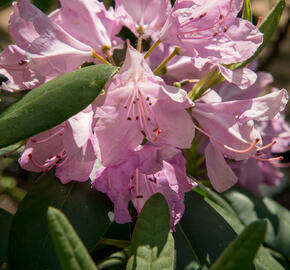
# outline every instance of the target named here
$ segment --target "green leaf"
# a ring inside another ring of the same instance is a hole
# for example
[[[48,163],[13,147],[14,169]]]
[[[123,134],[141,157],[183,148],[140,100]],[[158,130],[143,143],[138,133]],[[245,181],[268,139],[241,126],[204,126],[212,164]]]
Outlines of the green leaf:
[[[32,90],[20,100],[10,106],[0,114],[0,148],[4,147],[22,140],[53,127],[61,123],[85,108],[100,94],[106,82],[112,75],[116,71],[116,67],[108,65],[94,65],[65,74],[48,82]]]
[[[32,1],[33,5],[34,5],[40,9],[44,12],[46,12],[50,10],[54,3],[55,5],[56,1],[54,0],[34,0]]]
[[[267,222],[263,220],[254,222],[244,229],[244,231],[226,248],[222,254],[210,269],[211,270],[247,270],[252,268],[253,262],[259,248],[264,240],[266,232],[267,226]]]
[[[84,183],[74,182],[65,185],[61,184],[52,171],[47,174],[43,174],[31,188],[21,203],[12,223],[9,247],[10,251],[10,257],[13,264],[13,269],[18,270],[41,270],[46,269],[56,270],[61,268],[54,249],[51,237],[49,235],[47,221],[47,212],[48,206],[53,206],[63,211],[70,220],[73,226],[89,251],[93,250],[110,225],[110,221],[107,214],[112,210],[112,205],[108,198],[95,190],[91,189],[89,181]]]
[[[77,234],[68,220],[62,212],[53,207],[48,208],[47,216],[50,233],[53,239],[54,245],[63,269],[66,270],[97,270],[97,269],[87,250]]]
[[[281,0],[276,3],[276,4],[265,18],[264,18],[259,27],[259,29],[263,34],[264,32],[263,42],[259,47],[253,56],[246,60],[242,62],[235,64],[233,64],[231,68],[235,69],[243,67],[249,63],[258,56],[267,44],[275,31],[277,27],[284,9],[286,5],[285,0]]]
[[[205,201],[223,217],[226,222],[230,225],[237,234],[241,233],[245,227],[245,226],[235,212],[231,206],[218,194],[209,188],[204,188],[201,184],[200,186],[206,193]],[[261,247],[256,257],[255,261],[255,265],[256,269],[263,270],[270,270],[274,269],[277,270],[281,270],[285,269],[278,263],[278,261],[273,258],[270,253],[265,247]]]
[[[252,15],[251,0],[245,0],[244,3],[242,13],[242,18],[251,22],[252,22]]]
[[[266,242],[270,247],[278,251],[282,252],[285,256],[290,257],[290,242],[289,238],[290,232],[290,213],[288,210],[269,198],[260,198],[249,192],[241,189],[238,190],[231,190],[223,194],[229,202],[245,225],[247,225],[256,220],[261,219],[267,219],[268,225],[268,229],[267,233]]]
[[[176,236],[179,232],[175,233],[173,237],[181,239],[183,237],[185,242],[187,243],[187,251],[192,253],[192,261],[197,261],[196,256],[197,256],[201,266],[205,265],[210,266],[219,256],[227,246],[234,238],[236,234],[227,222],[223,218],[220,214],[215,211],[201,196],[194,192],[188,192],[185,196],[185,212],[177,228],[180,226],[183,236]],[[177,265],[183,269],[190,261],[184,261],[184,248],[176,251],[176,255]]]
[[[130,251],[130,257],[127,266],[127,270],[139,269],[146,270],[159,270],[161,269],[166,270],[173,269],[174,259],[174,241],[170,231],[170,215],[168,205],[164,197],[159,193],[152,196],[145,204],[138,219],[133,233]]]
[[[11,214],[4,210],[0,208],[0,255],[0,269],[8,269],[8,250],[9,236],[12,219],[13,218],[12,214]]]

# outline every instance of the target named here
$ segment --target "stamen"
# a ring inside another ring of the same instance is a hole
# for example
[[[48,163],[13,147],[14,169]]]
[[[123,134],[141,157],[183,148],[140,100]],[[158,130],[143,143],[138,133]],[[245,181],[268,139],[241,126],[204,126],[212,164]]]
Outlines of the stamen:
[[[45,169],[43,170],[48,171],[52,168],[50,166],[54,165],[56,158],[57,160],[56,156],[55,159],[44,165],[39,164],[39,163],[34,160],[31,153],[27,155],[29,156],[28,157],[35,166],[41,169]]]
[[[276,144],[277,141],[273,140],[275,141],[273,141],[270,143],[260,148],[258,148],[258,151],[262,151],[273,146],[275,144]]]
[[[253,149],[256,146],[260,140],[260,139],[257,138],[249,147],[243,150],[238,150],[230,147],[226,145],[224,145],[225,148],[233,152],[238,153],[246,153]]]
[[[2,157],[7,158],[9,157],[19,149],[25,144],[25,142],[24,140],[21,144],[14,149],[7,153]]]
[[[282,156],[271,158],[262,158],[255,156],[253,156],[254,159],[265,162],[278,161],[284,160],[283,159],[283,157]]]
[[[212,139],[221,145],[226,149],[235,153],[242,153],[240,154],[246,153],[253,149],[257,144],[257,143],[261,140],[257,138],[250,146],[246,149],[241,150],[233,148],[224,144],[218,140],[214,137],[213,137],[208,133],[200,128],[194,124],[193,124],[196,129],[208,137]]]
[[[35,139],[31,139],[31,142],[39,144],[39,143],[43,143],[46,142],[54,137],[58,135],[62,136],[63,135],[62,131],[63,131],[65,127],[63,125],[62,128],[61,128],[56,132],[52,134],[50,133],[48,137],[41,140],[38,140],[34,138]]]

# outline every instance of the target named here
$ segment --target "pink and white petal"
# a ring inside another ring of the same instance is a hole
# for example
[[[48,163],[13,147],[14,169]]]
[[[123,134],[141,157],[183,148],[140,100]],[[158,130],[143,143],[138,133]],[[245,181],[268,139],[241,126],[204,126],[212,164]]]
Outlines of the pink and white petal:
[[[64,184],[68,183],[72,181],[77,181],[81,182],[88,181],[95,162],[95,157],[94,150],[92,145],[89,141],[86,146],[82,148],[79,152],[75,153],[74,156],[69,156],[64,162],[59,165],[57,163],[56,168],[56,177],[58,177],[61,181]]]
[[[9,32],[13,39],[16,44],[23,49],[27,49],[32,42],[37,38],[39,37],[39,33],[35,30],[33,23],[24,19],[20,16],[19,10],[17,2],[13,2],[13,12],[10,17],[8,28]]]
[[[205,151],[206,163],[207,173],[211,183],[215,190],[219,191],[217,192],[222,192],[228,189],[237,183],[237,178],[231,168],[226,162],[222,154],[210,143],[209,143]]]
[[[115,107],[104,106],[98,110],[95,116],[99,117],[94,130],[95,135],[99,143],[101,155],[101,161],[103,165],[107,167],[119,164],[126,160],[127,160],[128,156],[132,155],[134,149],[142,142],[143,138],[142,134],[137,127],[138,123],[135,119],[127,120],[126,115],[123,115],[128,111],[121,112]]]
[[[232,70],[225,67],[221,65],[217,65],[221,73],[227,81],[227,82],[232,83],[233,83],[239,87],[241,89],[246,89],[253,85],[256,82],[257,78],[257,74],[253,71],[247,68],[243,68],[235,70]]]

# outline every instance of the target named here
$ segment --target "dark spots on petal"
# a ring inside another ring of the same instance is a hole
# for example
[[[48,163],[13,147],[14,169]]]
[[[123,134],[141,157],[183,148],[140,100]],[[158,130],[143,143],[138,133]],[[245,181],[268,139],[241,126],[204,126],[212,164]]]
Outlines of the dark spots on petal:
[[[146,99],[148,102],[150,98],[148,97]]]
[[[218,32],[215,32],[213,35],[213,37],[217,36],[218,34]]]
[[[136,101],[134,99],[133,104],[136,104]]]
[[[141,130],[141,134],[142,133],[144,137],[148,137],[147,136],[144,130]]]
[[[139,116],[136,116],[136,120],[140,119],[139,118]]]
[[[143,198],[143,195],[137,195],[136,198],[139,198],[137,199],[142,198]]]
[[[127,117],[127,120],[132,120],[132,118],[131,117]]]
[[[207,12],[204,13],[199,16],[199,20],[200,19],[206,16],[207,14]]]
[[[222,14],[220,14],[219,18],[221,21],[224,17],[224,15]]]
[[[149,117],[146,119],[149,121],[152,119]]]
[[[229,29],[227,27],[224,27],[223,31],[224,33]]]
[[[149,102],[149,106],[153,105],[151,104],[153,103]]]
[[[124,109],[127,109],[127,106],[124,106]]]

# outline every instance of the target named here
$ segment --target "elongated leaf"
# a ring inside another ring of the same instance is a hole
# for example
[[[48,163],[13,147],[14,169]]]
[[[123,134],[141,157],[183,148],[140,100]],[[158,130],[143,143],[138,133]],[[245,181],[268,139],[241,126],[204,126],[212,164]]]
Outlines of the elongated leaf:
[[[227,246],[234,238],[236,234],[230,226],[219,213],[214,210],[201,196],[194,192],[188,192],[185,197],[185,212],[179,224],[180,228],[182,231],[184,240],[188,243],[189,248],[188,252],[195,253],[199,260],[200,264],[210,266],[219,256]],[[183,263],[184,250],[182,249],[176,251],[177,265],[185,266]],[[193,253],[192,257],[192,261],[197,261]]]
[[[55,248],[63,269],[66,270],[97,270],[97,269],[87,250],[75,231],[70,223],[63,213],[55,208],[49,206],[47,216],[49,228],[54,244]]]
[[[67,74],[65,74],[42,85],[36,88],[31,91],[19,101],[13,104],[1,113],[0,118],[0,148],[4,147],[22,140],[53,127],[61,123],[88,106],[99,94],[102,90],[106,82],[116,70],[116,67],[105,65],[94,65],[85,68],[79,69]]]
[[[132,239],[132,242],[130,250],[130,257],[127,266],[127,270],[139,269],[146,270],[160,270],[158,269],[168,270],[173,269],[174,255],[174,241],[170,231],[170,215],[168,205],[164,197],[159,193],[152,196],[146,203],[143,208],[136,224]]]
[[[0,209],[0,269],[8,269],[8,248],[9,238],[10,228],[13,216],[9,213],[6,211],[2,209]]]
[[[242,67],[248,64],[249,63],[258,56],[267,44],[272,36],[277,27],[286,4],[285,0],[279,0],[266,17],[264,18],[259,27],[259,29],[263,34],[264,32],[263,42],[259,47],[253,56],[246,60],[237,64],[235,64],[230,68],[234,69]]]
[[[266,243],[272,248],[283,253],[285,256],[290,257],[290,243],[289,239],[290,231],[290,213],[288,210],[272,200],[268,198],[260,198],[249,192],[241,189],[237,190],[232,190],[225,193],[224,195],[231,204],[238,215],[245,225],[247,225],[256,220],[264,218],[268,220],[268,228],[266,240]]]
[[[262,243],[265,237],[267,225],[267,221],[259,220],[261,221],[256,221],[251,224],[229,245],[218,259],[210,269],[211,270],[246,270],[252,268],[253,262],[258,250]]]
[[[240,219],[232,207],[218,194],[208,188],[204,188],[201,184],[200,186],[205,192],[205,201],[223,217],[226,222],[230,225],[237,234],[241,233],[245,227],[244,223]],[[255,268],[259,270],[269,270],[273,269],[278,270],[282,270],[284,269],[279,263],[270,253],[267,249],[262,246],[259,251],[256,257],[255,262]]]
[[[242,18],[247,20],[251,22],[252,22],[252,15],[251,0],[245,0],[244,2],[242,14]]]
[[[106,196],[92,189],[89,182],[84,183],[74,182],[64,185],[61,184],[58,179],[54,176],[54,171],[41,176],[33,186],[19,206],[18,212],[15,215],[12,223],[9,247],[10,251],[10,257],[13,264],[13,269],[18,270],[41,270],[45,269],[56,270],[61,269],[49,232],[46,218],[48,206],[53,206],[63,211],[70,220],[82,240],[89,251],[93,250],[101,236],[105,233],[110,224],[110,221],[107,215],[112,208],[111,203]]]

